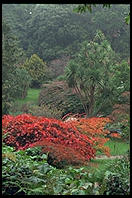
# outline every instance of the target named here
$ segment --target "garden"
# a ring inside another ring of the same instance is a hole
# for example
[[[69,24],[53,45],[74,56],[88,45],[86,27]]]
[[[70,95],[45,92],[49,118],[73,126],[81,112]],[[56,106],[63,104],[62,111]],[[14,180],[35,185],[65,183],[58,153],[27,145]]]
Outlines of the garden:
[[[129,146],[129,122],[124,128],[121,133],[111,130],[115,126],[108,117],[97,117],[85,118],[78,114],[68,114],[61,120],[53,118],[47,118],[43,116],[33,116],[35,115],[21,113],[17,115],[4,115],[2,121],[3,130],[2,163],[2,191],[3,195],[129,195],[130,191],[130,169]],[[22,101],[29,102],[28,99],[34,90],[30,89],[26,98]],[[33,100],[35,106],[40,91]],[[19,102],[21,105],[21,100]]]
[[[2,195],[112,195],[130,195],[130,33],[130,4],[19,4],[2,4]]]

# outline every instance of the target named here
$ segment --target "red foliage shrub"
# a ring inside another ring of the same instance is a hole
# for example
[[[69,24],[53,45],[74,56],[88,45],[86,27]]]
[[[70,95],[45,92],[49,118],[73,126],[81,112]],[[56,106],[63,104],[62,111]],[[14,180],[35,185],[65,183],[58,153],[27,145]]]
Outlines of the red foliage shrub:
[[[86,160],[84,156],[76,150],[73,148],[68,146],[66,147],[65,145],[52,143],[45,140],[41,141],[43,142],[37,142],[31,145],[34,147],[35,146],[42,146],[42,150],[44,153],[48,153],[48,157],[52,158],[52,164],[57,165],[59,161],[60,163],[64,162],[66,164],[64,165],[71,164],[76,165],[81,164],[85,164]]]
[[[121,100],[120,104],[116,104],[113,106],[113,110],[111,114],[108,116],[112,121],[117,122],[121,122],[125,119],[130,115],[130,92],[128,91],[124,92],[123,92],[120,97],[120,101]]]
[[[48,64],[48,65],[51,70],[53,78],[55,78],[60,75],[63,75],[64,73],[64,69],[68,62],[70,58],[69,56],[63,56],[57,59],[51,60]]]
[[[74,120],[72,122],[73,125],[77,127],[81,134],[85,134],[93,143],[93,145],[95,149],[105,153],[105,154],[109,156],[110,155],[109,148],[109,147],[103,145],[110,139],[105,136],[110,133],[108,130],[104,129],[104,126],[109,122],[111,122],[109,118],[99,117],[93,117],[91,118],[82,118]],[[71,121],[67,122],[70,123]]]
[[[117,133],[113,133],[112,132],[111,137],[117,138],[121,138],[121,135]]]
[[[6,144],[15,147],[16,151],[17,150],[23,149],[22,150],[35,146],[34,142],[38,145],[44,146],[43,151],[48,152],[53,152],[55,156],[56,155],[58,160],[59,159],[66,158],[66,156],[70,158],[72,157],[76,159],[78,156],[78,160],[82,160],[83,157],[86,161],[94,157],[95,151],[96,150],[92,148],[93,143],[87,135],[81,134],[80,133],[75,126],[74,126],[70,123],[64,123],[61,121],[54,119],[50,119],[43,117],[37,117],[27,114],[20,114],[22,115],[14,116],[3,116],[2,122],[3,126],[3,132],[4,134],[8,133],[7,137],[3,140]],[[73,153],[69,154],[68,155],[68,151]]]

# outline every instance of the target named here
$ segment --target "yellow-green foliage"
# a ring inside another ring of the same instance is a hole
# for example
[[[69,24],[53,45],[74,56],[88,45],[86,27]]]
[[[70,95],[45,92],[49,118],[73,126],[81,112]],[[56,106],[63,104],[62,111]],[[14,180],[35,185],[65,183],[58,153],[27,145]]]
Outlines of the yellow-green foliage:
[[[36,54],[33,54],[28,60],[27,58],[23,66],[29,73],[33,79],[33,80],[40,81],[38,82],[45,80],[47,77],[47,73],[48,71],[46,63]]]
[[[3,153],[2,156],[2,158],[7,158],[15,162],[16,160],[16,155],[13,153]]]

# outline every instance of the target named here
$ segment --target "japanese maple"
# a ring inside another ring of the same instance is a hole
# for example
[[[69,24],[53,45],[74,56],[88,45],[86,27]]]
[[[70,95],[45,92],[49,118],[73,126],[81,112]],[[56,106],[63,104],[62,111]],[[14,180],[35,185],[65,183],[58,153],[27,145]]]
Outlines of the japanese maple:
[[[109,147],[103,145],[110,139],[106,137],[110,132],[108,130],[104,129],[105,125],[112,121],[108,118],[102,117],[93,117],[91,118],[79,118],[75,120],[71,121],[73,122],[69,121],[70,124],[70,122],[75,126],[76,126],[78,130],[79,130],[81,134],[85,134],[93,143],[94,148],[98,151],[104,152],[107,156],[110,156],[110,152]]]
[[[39,145],[43,146],[43,151],[46,152],[51,152],[55,155],[58,160],[63,158],[65,159],[67,155],[67,157],[75,159],[79,161],[83,160],[88,161],[95,156],[95,150],[93,147],[93,141],[86,135],[79,132],[76,127],[71,124],[73,123],[65,123],[59,120],[58,120],[51,118],[39,117],[33,116],[29,114],[20,114],[22,115],[14,116],[3,116],[2,122],[3,124],[3,133],[5,134],[9,134],[4,139],[3,141],[8,145],[12,146],[17,150],[23,150],[34,146]],[[69,155],[68,152],[72,152]],[[51,143],[52,145],[52,150],[51,147]],[[34,144],[37,143],[36,145]]]

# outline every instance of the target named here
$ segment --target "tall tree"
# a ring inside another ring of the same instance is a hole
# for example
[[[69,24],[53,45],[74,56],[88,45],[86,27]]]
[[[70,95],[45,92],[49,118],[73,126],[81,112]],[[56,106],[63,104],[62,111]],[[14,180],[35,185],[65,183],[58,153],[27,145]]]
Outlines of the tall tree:
[[[16,72],[17,65],[19,65],[23,60],[24,51],[20,48],[18,44],[18,40],[14,36],[11,31],[9,26],[3,19],[2,24],[2,113],[4,114],[8,114],[9,112],[10,106],[12,101],[13,103],[14,99],[18,97],[18,92],[20,92],[20,88],[18,85],[20,81],[20,80],[17,76],[15,70]]]
[[[114,95],[117,90],[117,88],[115,84],[114,85],[115,73],[117,76],[117,71],[115,67],[117,62],[119,59],[115,53],[112,49],[110,44],[106,39],[104,35],[101,31],[97,31],[97,32],[93,40],[89,42],[84,42],[81,49],[79,54],[76,56],[74,60],[71,60],[66,68],[66,75],[67,81],[70,87],[74,87],[83,105],[85,111],[88,116],[93,116],[93,115],[98,113],[104,105],[109,105],[114,103],[116,99],[115,99]]]

